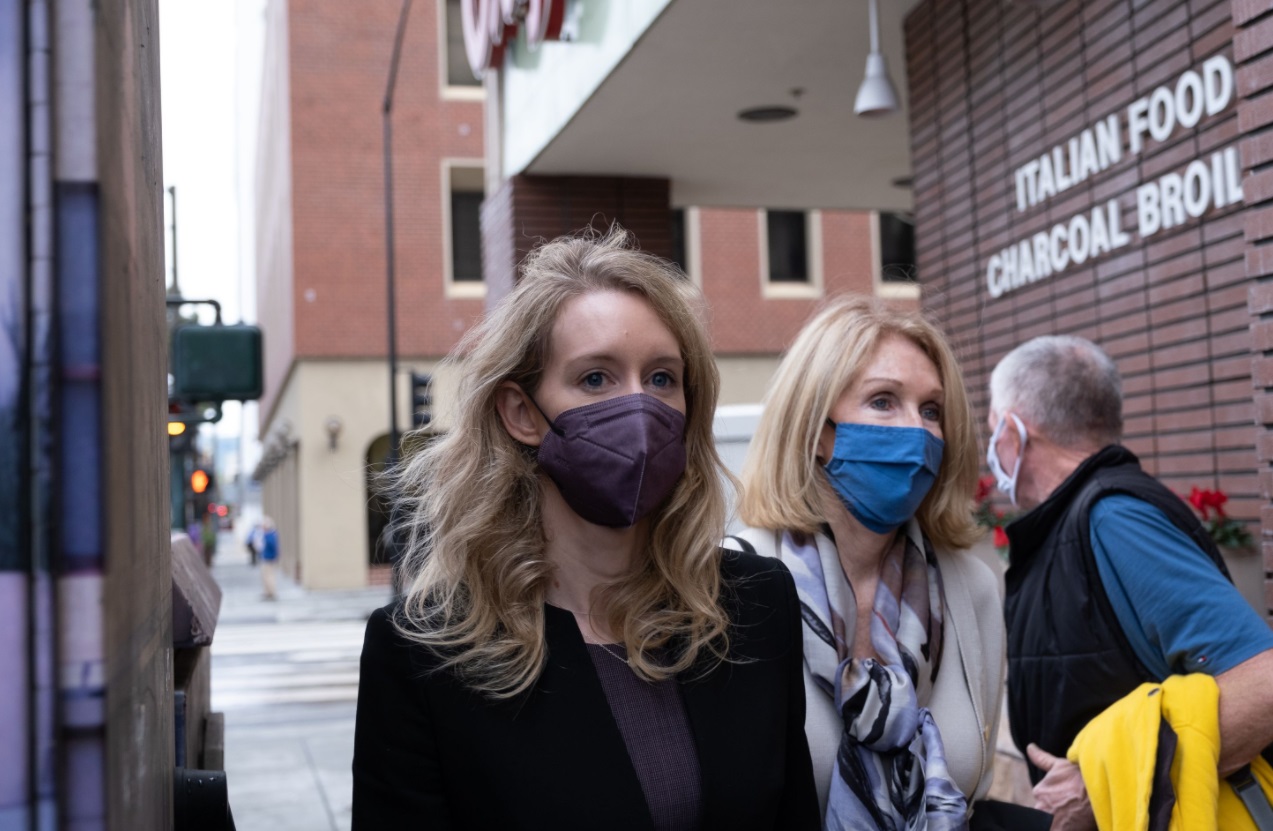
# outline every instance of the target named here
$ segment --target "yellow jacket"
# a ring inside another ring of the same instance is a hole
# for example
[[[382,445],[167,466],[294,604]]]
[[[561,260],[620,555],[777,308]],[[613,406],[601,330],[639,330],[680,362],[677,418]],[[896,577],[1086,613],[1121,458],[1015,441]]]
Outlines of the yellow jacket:
[[[1179,740],[1169,771],[1176,799],[1168,828],[1189,831],[1212,829],[1255,831],[1256,827],[1247,810],[1231,786],[1217,775],[1220,746],[1218,715],[1219,688],[1211,675],[1173,675],[1160,684],[1145,683],[1104,711],[1080,732],[1066,756],[1080,767],[1100,831],[1136,831],[1149,828],[1149,807],[1161,719],[1165,718]],[[1267,796],[1273,799],[1273,770],[1261,757],[1252,763],[1252,772]]]

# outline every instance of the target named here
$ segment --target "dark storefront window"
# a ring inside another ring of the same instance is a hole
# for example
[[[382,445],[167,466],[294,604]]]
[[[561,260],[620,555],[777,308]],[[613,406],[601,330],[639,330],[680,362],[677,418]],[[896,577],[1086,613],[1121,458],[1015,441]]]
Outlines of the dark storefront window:
[[[807,232],[807,213],[800,211],[769,210],[766,217],[769,281],[779,283],[809,283]]]
[[[477,192],[452,190],[451,198],[452,278],[454,282],[481,282],[482,276],[480,221],[480,209],[484,194]]]
[[[915,264],[914,227],[913,218],[903,214],[879,212],[879,246],[881,262],[881,277],[884,282],[910,283],[917,281],[917,272]]]
[[[445,47],[447,82],[448,86],[481,86],[481,81],[475,77],[466,57],[460,4],[460,0],[445,0],[445,22],[446,40]]]

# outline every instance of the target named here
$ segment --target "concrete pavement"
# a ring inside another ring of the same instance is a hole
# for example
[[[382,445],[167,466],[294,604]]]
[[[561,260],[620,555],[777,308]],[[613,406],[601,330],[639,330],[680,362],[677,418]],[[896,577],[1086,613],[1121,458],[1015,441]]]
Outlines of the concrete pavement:
[[[221,614],[212,645],[212,708],[225,714],[225,763],[231,805],[238,831],[347,831],[350,827],[352,749],[359,657],[366,617],[390,598],[387,586],[347,591],[307,592],[280,575],[278,601],[263,601],[258,568],[250,567],[245,549],[229,534],[222,534],[212,572],[224,591]]]

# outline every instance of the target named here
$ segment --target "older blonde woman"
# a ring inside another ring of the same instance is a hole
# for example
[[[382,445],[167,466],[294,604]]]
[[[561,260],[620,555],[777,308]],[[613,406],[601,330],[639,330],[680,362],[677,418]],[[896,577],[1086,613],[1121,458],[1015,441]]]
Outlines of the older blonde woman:
[[[920,316],[891,310],[867,299],[840,298],[828,304],[799,334],[776,372],[743,472],[740,517],[750,528],[735,539],[740,547],[781,559],[793,573],[804,615],[806,723],[820,803],[826,828],[960,828],[968,821],[968,806],[989,789],[1004,674],[1004,626],[997,580],[988,567],[963,550],[978,536],[970,515],[979,457],[969,404],[955,359],[941,332]]]
[[[817,827],[816,800],[805,736],[799,610],[791,577],[776,561],[719,551],[723,524],[722,466],[713,445],[711,423],[719,383],[693,286],[664,261],[628,248],[622,233],[601,240],[562,238],[532,253],[517,287],[460,345],[458,410],[453,428],[413,458],[401,478],[410,525],[402,604],[376,612],[368,626],[362,661],[354,758],[353,828],[778,829]]]

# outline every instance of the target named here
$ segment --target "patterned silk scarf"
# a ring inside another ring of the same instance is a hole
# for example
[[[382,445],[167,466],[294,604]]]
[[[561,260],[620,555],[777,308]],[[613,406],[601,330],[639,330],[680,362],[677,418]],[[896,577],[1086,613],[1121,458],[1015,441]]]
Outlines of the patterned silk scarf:
[[[813,536],[783,533],[780,556],[793,574],[803,613],[805,660],[818,687],[833,700],[844,721],[824,822],[826,831],[845,829],[966,829],[967,802],[948,772],[941,736],[928,709],[919,703],[928,701],[941,659],[944,604],[940,574],[933,551],[913,520],[898,535],[883,564],[871,621],[871,643],[880,660],[851,657],[857,611],[854,595],[834,550],[822,555]]]

